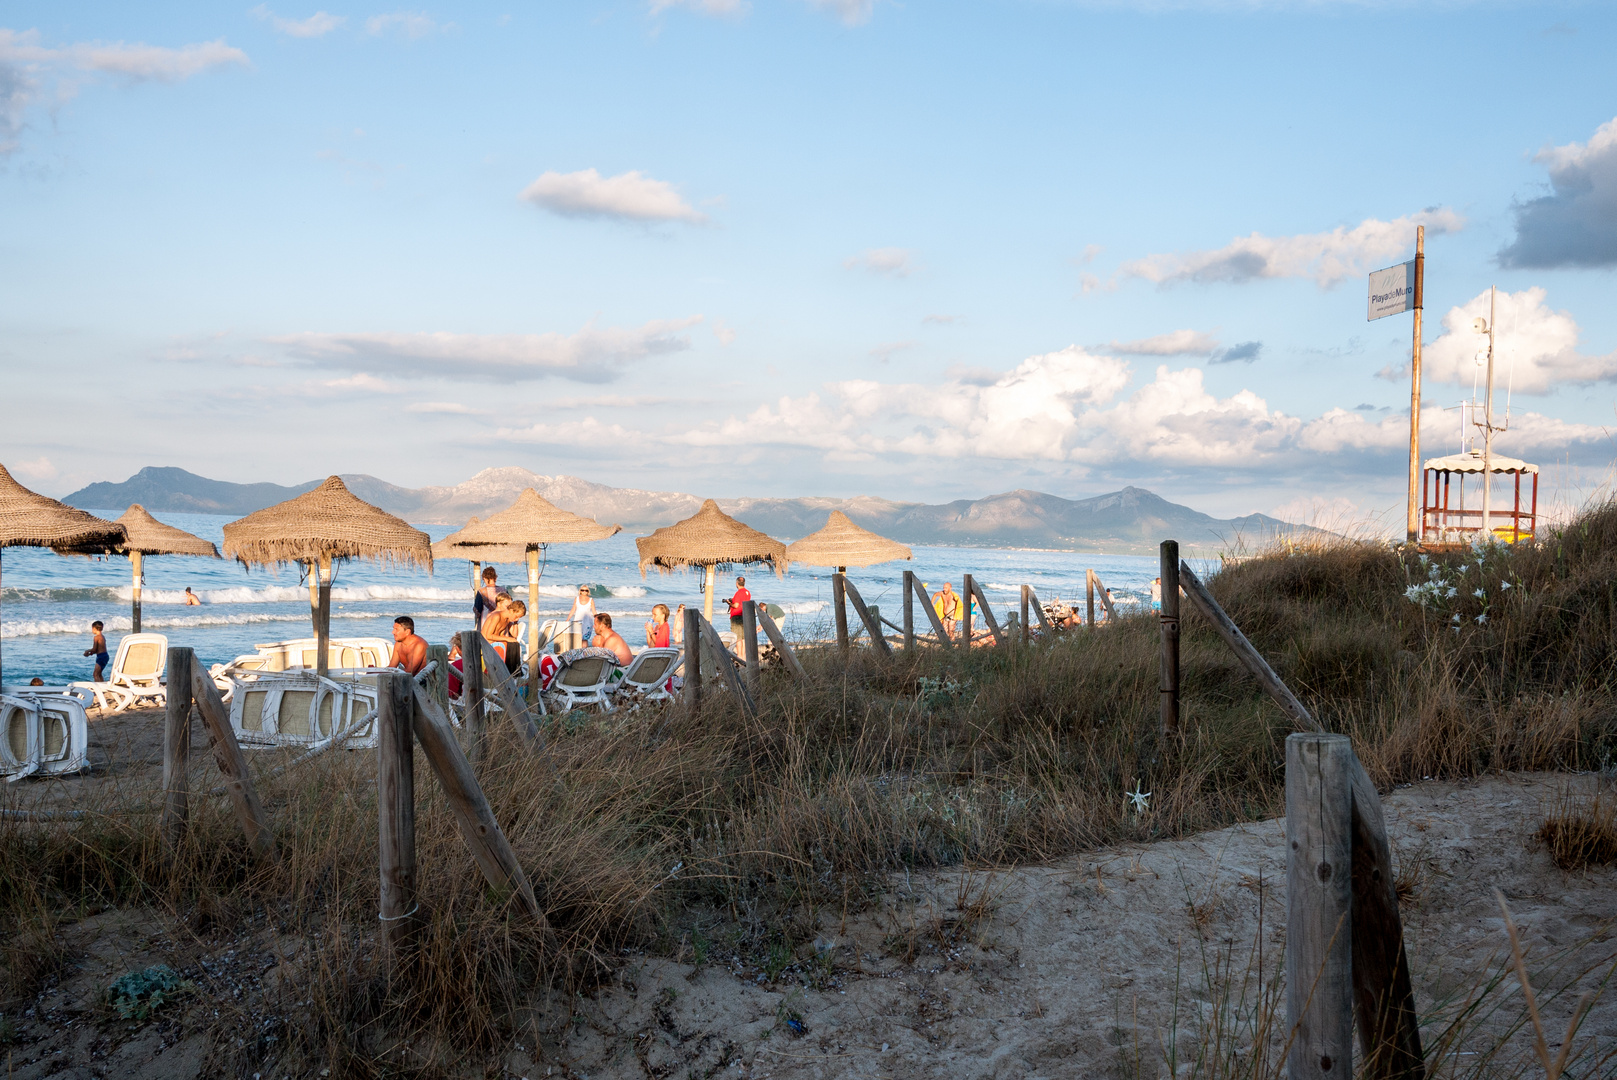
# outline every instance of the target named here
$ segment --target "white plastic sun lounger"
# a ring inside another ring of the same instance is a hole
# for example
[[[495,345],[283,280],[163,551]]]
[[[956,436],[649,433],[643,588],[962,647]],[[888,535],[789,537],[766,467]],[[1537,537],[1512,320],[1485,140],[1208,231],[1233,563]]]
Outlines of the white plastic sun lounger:
[[[70,693],[13,693],[0,695],[0,774],[10,783],[32,775],[49,776],[77,773],[87,767],[87,719],[83,702]]]
[[[562,665],[544,692],[548,709],[557,712],[567,712],[586,705],[600,705],[605,712],[612,709],[611,694],[613,679],[622,671],[615,656],[606,649],[589,648],[569,651],[561,656]]]
[[[672,696],[666,688],[667,682],[679,667],[683,654],[682,648],[647,648],[636,655],[612,690],[614,703],[629,701],[650,702],[669,700]]]
[[[230,721],[244,749],[264,749],[288,746],[304,746],[325,741],[376,710],[378,695],[375,673],[322,679],[311,671],[265,673],[235,682],[230,704]],[[343,741],[347,749],[373,748],[377,742],[376,726],[373,718]]]
[[[162,682],[166,667],[167,637],[159,634],[129,634],[120,640],[105,682],[77,681],[69,684],[70,688],[87,691],[93,694],[96,705],[104,711],[120,712],[139,703],[160,704],[166,702],[166,690]]]

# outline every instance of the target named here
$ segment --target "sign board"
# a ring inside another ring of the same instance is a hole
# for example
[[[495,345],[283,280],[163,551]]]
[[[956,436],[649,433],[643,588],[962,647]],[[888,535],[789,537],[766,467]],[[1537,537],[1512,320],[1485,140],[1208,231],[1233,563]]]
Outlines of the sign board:
[[[1414,288],[1416,272],[1415,260],[1372,272],[1369,277],[1367,322],[1414,309]]]

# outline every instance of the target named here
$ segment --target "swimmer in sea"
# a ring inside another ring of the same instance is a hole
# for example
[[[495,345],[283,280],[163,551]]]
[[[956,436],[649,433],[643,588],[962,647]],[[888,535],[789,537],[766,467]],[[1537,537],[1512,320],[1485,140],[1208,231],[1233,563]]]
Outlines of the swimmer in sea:
[[[185,587],[184,600],[185,606],[201,606],[202,602],[199,597],[194,594],[191,587]]]

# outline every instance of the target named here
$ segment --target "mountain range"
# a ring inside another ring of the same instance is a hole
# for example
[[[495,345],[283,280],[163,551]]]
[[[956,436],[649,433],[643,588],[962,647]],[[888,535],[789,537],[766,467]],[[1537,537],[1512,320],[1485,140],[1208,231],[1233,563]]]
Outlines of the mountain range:
[[[818,497],[720,499],[721,508],[751,526],[787,542],[821,528],[831,510],[841,510],[859,525],[905,543],[1040,548],[1119,553],[1152,552],[1161,539],[1173,537],[1189,548],[1223,548],[1242,540],[1250,547],[1278,534],[1312,530],[1260,514],[1220,520],[1136,487],[1078,500],[1024,489],[941,504],[901,502],[866,496],[844,499]],[[454,486],[403,488],[364,474],[342,475],[343,482],[359,497],[413,523],[462,526],[470,516],[486,517],[510,504],[527,486],[565,510],[644,531],[689,517],[702,502],[694,495],[609,487],[571,476],[543,476],[518,467],[489,468]],[[213,480],[173,467],[146,467],[124,483],[94,483],[65,497],[69,505],[116,514],[136,501],[152,511],[244,515],[315,488],[320,480],[290,487],[268,483],[242,484]]]

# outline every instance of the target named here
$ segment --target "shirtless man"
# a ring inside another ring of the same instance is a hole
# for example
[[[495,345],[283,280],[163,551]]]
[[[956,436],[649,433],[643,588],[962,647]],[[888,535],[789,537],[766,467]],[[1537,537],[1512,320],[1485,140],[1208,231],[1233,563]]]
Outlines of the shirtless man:
[[[606,613],[600,613],[595,616],[594,627],[593,647],[606,649],[614,653],[620,665],[628,665],[633,659],[632,651],[623,638],[613,629],[611,616]]]
[[[201,606],[202,602],[199,597],[194,594],[191,587],[185,587],[184,600],[185,606]]]
[[[934,608],[948,633],[952,636],[958,634],[959,598],[953,591],[951,582],[946,581],[939,592],[932,594]]]
[[[392,627],[395,644],[393,654],[393,666],[402,669],[413,676],[419,673],[427,661],[428,644],[425,640],[415,634],[413,619],[407,616],[399,616]]]

